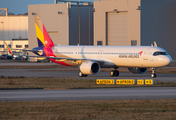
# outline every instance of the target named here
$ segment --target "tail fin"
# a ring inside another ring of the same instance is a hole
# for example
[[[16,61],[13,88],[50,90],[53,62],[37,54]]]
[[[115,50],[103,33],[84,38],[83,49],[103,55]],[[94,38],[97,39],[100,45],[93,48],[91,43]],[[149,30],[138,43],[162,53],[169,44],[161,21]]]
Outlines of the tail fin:
[[[5,41],[5,43],[7,48],[10,54],[13,55],[12,51],[11,50],[7,44]]]
[[[53,47],[54,45],[54,44],[49,35],[47,32],[46,28],[45,27],[40,18],[41,17],[35,16],[34,17],[35,25],[37,38],[38,42],[38,46],[41,47],[43,46],[47,48],[49,47]]]
[[[154,42],[154,47],[157,47],[157,45],[155,41]]]

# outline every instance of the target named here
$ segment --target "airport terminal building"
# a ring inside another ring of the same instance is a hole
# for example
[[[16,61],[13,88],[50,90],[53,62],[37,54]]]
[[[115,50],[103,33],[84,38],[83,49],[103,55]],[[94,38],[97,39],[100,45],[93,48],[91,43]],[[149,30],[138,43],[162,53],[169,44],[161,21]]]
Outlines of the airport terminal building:
[[[155,40],[159,47],[164,48],[171,56],[176,61],[176,55],[174,49],[176,42],[176,17],[175,13],[176,9],[176,0],[98,0],[93,2],[83,2],[67,0],[55,0],[55,4],[28,5],[28,30],[29,50],[38,45],[35,30],[34,19],[34,15],[40,16],[50,36],[56,45],[109,45],[130,46],[151,45]]]

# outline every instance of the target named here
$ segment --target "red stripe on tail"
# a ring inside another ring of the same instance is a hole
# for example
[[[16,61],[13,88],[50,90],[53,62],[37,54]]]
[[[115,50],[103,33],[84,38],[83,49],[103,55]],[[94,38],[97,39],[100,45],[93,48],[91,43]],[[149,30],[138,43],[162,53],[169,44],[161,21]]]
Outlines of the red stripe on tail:
[[[44,25],[43,26],[43,30],[44,38],[45,46],[46,48],[51,47],[55,46],[54,45],[54,44],[47,32]]]

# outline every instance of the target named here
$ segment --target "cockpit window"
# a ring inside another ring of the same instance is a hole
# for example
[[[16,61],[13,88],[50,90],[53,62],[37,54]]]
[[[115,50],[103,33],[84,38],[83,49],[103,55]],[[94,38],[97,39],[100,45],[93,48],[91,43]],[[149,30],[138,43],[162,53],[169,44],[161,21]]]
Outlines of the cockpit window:
[[[162,55],[168,55],[167,52],[163,52],[158,51],[157,53],[156,51],[153,55],[153,56]]]

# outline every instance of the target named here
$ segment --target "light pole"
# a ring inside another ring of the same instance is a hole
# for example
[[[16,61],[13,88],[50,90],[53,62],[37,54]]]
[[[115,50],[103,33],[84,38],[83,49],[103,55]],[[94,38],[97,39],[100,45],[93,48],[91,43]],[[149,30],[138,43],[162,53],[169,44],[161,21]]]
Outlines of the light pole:
[[[3,24],[3,30],[2,28],[3,32],[3,40],[4,52],[5,50],[5,46],[4,33],[4,25],[2,21],[0,21],[1,24]]]

